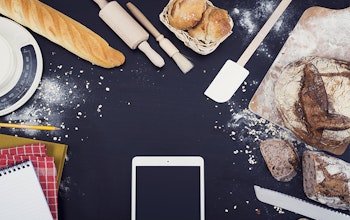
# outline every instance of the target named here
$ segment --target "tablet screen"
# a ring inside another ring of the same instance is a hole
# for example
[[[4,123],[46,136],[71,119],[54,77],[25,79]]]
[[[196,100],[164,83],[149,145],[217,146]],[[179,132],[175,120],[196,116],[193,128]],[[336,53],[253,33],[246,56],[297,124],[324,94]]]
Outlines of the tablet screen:
[[[136,166],[136,220],[200,220],[201,207],[200,202],[200,168],[197,166]]]

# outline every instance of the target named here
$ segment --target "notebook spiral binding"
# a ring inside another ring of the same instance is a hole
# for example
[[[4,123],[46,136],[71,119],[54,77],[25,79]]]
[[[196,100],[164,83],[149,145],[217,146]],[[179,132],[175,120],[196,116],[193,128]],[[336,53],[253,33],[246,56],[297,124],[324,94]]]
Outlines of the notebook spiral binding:
[[[25,161],[23,162],[22,162],[18,164],[11,166],[10,166],[0,169],[0,177],[4,175],[11,174],[12,172],[16,172],[18,170],[25,169],[27,167],[33,166],[32,165],[31,161]]]

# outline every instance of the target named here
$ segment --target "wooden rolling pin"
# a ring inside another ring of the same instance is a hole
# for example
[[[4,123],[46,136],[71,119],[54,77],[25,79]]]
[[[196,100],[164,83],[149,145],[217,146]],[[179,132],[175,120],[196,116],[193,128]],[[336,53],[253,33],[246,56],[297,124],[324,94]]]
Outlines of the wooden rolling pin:
[[[152,34],[159,43],[160,47],[173,59],[183,73],[187,73],[189,71],[193,68],[193,64],[184,56],[180,53],[178,49],[172,43],[169,39],[165,38],[153,25],[145,16],[135,5],[130,2],[129,1],[126,5],[127,7],[130,11],[145,28]]]
[[[128,14],[121,6],[118,2],[114,1],[108,2],[105,0],[93,0],[98,4],[101,9],[99,15],[104,22],[133,50],[137,48],[141,50],[151,61],[155,66],[160,67],[164,66],[164,61],[162,57],[158,53],[152,49],[147,41],[149,37],[149,34]]]

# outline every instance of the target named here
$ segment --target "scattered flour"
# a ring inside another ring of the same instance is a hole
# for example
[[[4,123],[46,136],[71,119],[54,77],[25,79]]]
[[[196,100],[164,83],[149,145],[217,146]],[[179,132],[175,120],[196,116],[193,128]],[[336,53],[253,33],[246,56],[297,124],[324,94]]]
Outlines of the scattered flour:
[[[103,85],[104,77],[100,75],[97,81],[84,81],[79,79],[84,73],[83,69],[76,70],[72,67],[68,68],[61,64],[54,66],[51,64],[49,71],[43,73],[43,77],[37,90],[31,99],[23,106],[17,110],[5,116],[4,115],[4,120],[10,123],[15,123],[39,125],[51,125],[59,128],[62,130],[54,131],[43,131],[27,129],[10,129],[10,131],[17,135],[22,132],[27,136],[32,136],[34,137],[41,132],[46,132],[47,136],[57,143],[69,138],[68,131],[74,130],[78,131],[78,125],[70,125],[70,123],[63,121],[68,118],[65,111],[69,110],[70,114],[72,110],[76,110],[76,119],[81,120],[85,119],[89,116],[80,108],[88,101],[87,97],[92,91],[91,86],[96,84],[100,87],[105,87],[105,93],[110,92],[111,88]],[[97,111],[100,117],[102,117],[102,104],[98,104]],[[50,75],[50,77],[45,77],[46,75]],[[83,141],[86,137],[80,139]],[[52,54],[54,57],[55,53]]]
[[[51,125],[62,129],[66,129],[65,124],[62,120],[67,107],[75,109],[78,108],[83,101],[80,90],[76,84],[67,80],[63,80],[62,76],[58,76],[54,79],[43,79],[40,84],[36,92],[30,101],[21,108],[4,117],[6,121],[13,123],[33,124],[44,125]],[[42,131],[26,129],[22,131],[29,135],[34,135]],[[57,137],[53,137],[53,140],[61,140]],[[14,129],[12,130],[15,132],[18,130]],[[58,68],[62,68],[60,65]]]
[[[288,131],[284,129],[265,119],[258,116],[252,112],[248,109],[238,110],[239,111],[232,110],[232,118],[227,124],[227,128],[231,130],[229,134],[232,140],[243,142],[247,149],[239,150],[236,149],[235,154],[240,153],[244,153],[249,154],[253,152],[253,151],[248,150],[250,145],[257,146],[261,141],[266,139],[272,137],[287,139],[294,139],[294,136]],[[230,102],[229,105],[230,107],[234,107],[234,103]]]
[[[238,8],[236,7],[231,10],[230,13],[234,20],[236,28],[235,34],[245,35],[251,37],[245,37],[243,43],[248,45],[253,38],[257,33],[273,12],[277,6],[279,2],[272,0],[264,0],[262,1],[257,1],[254,8]],[[273,27],[269,35],[275,38],[278,42],[282,43],[286,38],[282,35],[286,34],[285,31],[288,26],[284,21],[290,15],[285,11],[280,18]],[[259,54],[264,55],[268,58],[273,58],[270,53],[270,50],[267,45],[263,43],[257,50]]]
[[[69,200],[71,191],[72,179],[70,176],[68,176],[63,178],[62,177],[61,182],[59,188],[59,193],[60,197],[64,199]]]
[[[277,2],[269,0],[264,0],[266,1],[258,1],[256,4],[255,8],[243,8],[239,9],[237,8],[233,8],[230,13],[230,14],[234,19],[235,23],[241,27],[249,33],[247,34],[253,34],[258,31],[258,23],[261,23],[261,20],[266,20],[271,14],[277,6]]]

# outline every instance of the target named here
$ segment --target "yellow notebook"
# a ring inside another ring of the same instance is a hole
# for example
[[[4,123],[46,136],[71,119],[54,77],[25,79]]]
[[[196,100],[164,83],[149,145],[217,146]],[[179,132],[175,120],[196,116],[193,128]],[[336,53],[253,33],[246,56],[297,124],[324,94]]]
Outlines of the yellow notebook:
[[[27,138],[19,137],[8,135],[0,134],[0,148],[5,148],[24,145],[29,144],[39,143],[43,143],[45,144],[47,148],[47,152],[48,156],[54,157],[54,160],[57,171],[57,189],[59,189],[59,187],[62,175],[65,159],[67,152],[68,146],[64,144],[38,140]]]

